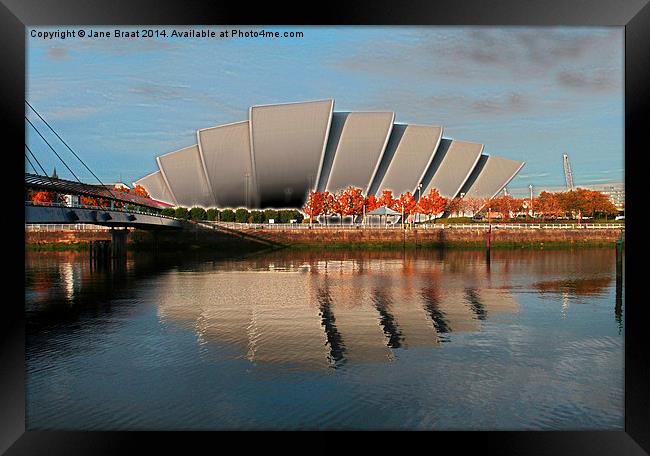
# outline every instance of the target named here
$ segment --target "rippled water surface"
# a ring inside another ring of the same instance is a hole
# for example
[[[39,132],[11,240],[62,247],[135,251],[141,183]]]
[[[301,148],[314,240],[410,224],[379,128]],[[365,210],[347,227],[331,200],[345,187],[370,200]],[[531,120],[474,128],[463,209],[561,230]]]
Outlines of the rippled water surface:
[[[122,264],[92,266],[86,253],[28,253],[26,258],[27,364],[27,424],[29,429],[464,429],[623,429],[623,291],[617,286],[615,252],[609,249],[569,251],[493,251],[489,259],[484,251],[304,252],[278,251],[240,259],[135,255]]]

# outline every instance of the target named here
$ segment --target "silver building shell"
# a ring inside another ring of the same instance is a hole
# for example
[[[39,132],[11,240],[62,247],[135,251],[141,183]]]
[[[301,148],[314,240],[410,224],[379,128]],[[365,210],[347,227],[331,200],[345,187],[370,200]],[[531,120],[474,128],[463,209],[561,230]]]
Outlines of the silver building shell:
[[[235,123],[203,129],[197,132],[197,138],[200,155],[204,165],[208,184],[217,206],[222,207],[251,207],[255,198],[253,191],[253,173],[251,160],[250,133],[249,121]]]
[[[323,100],[310,102],[280,104],[250,107],[250,130],[254,188],[256,205],[263,207],[284,207],[301,206],[305,196],[315,186],[321,167],[335,100]]]
[[[437,189],[440,195],[446,198],[453,198],[458,195],[462,187],[469,177],[480,157],[484,147],[482,144],[465,141],[443,139],[428,171],[424,178],[423,189],[423,194],[427,194],[433,188]]]
[[[524,163],[520,161],[512,160],[499,157],[482,155],[461,193],[466,197],[477,198],[493,198],[508,184],[523,167]]]
[[[205,172],[205,168],[202,162],[197,144],[192,146],[157,157],[158,164],[163,177],[168,186],[175,201],[180,205],[189,207],[194,206],[208,207],[216,206],[216,202],[210,190]]]
[[[360,187],[365,194],[376,173],[381,160],[393,125],[394,117],[394,112],[352,112],[350,113],[336,113],[333,120],[333,131],[327,145],[326,156],[331,157],[331,167],[322,174],[320,179],[327,182],[324,186],[325,191],[334,192],[344,189],[349,186]]]
[[[419,184],[423,181],[425,172],[431,164],[442,137],[442,127],[422,125],[395,125],[392,132],[378,172],[368,193],[377,194],[379,190],[391,190],[394,194],[398,195],[408,191],[414,194]]]
[[[439,126],[404,124],[394,124],[394,112],[334,112],[334,99],[256,106],[250,107],[248,120],[202,129],[197,132],[197,144],[156,158],[159,170],[134,182],[143,186],[154,199],[181,206],[271,208],[302,208],[310,190],[337,192],[350,186],[361,188],[364,194],[377,194],[390,189],[396,196],[408,190],[418,197],[426,194],[435,187],[443,197],[493,198],[510,182],[523,166],[524,162],[483,154],[484,146],[478,143],[442,137],[443,128]],[[421,183],[421,194],[416,191]]]

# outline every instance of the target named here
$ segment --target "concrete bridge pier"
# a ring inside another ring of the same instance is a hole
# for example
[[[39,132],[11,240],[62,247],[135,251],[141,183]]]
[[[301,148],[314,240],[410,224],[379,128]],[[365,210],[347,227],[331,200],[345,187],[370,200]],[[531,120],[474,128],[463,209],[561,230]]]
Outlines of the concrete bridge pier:
[[[119,229],[111,228],[111,257],[116,258],[126,257],[127,249],[127,243],[128,229]]]

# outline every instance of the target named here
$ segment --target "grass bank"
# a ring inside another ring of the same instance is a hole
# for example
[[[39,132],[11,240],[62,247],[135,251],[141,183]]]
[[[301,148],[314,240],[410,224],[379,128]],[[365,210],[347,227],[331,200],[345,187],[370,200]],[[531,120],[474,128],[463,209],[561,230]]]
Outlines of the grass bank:
[[[79,242],[77,243],[25,243],[25,251],[87,251],[91,248],[89,242]]]

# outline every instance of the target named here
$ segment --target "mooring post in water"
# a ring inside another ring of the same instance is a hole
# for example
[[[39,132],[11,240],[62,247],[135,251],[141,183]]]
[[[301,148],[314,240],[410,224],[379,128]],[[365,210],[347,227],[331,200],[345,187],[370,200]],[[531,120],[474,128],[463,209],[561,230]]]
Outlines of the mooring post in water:
[[[115,258],[126,256],[126,252],[128,229],[122,229],[120,230],[112,228],[111,231],[111,241],[112,247],[111,252],[111,256]]]
[[[622,259],[624,238],[624,232],[621,230],[621,236],[616,242],[616,288],[615,311],[615,315],[616,319],[619,324],[619,332],[622,328],[622,299],[623,277],[623,263]]]
[[[616,270],[617,284],[622,275],[622,270],[623,266],[622,255],[623,249],[624,235],[622,231],[620,236],[616,243]]]
[[[489,253],[491,246],[491,225],[490,223],[486,237],[486,247]]]
[[[107,240],[98,240],[90,242],[90,257],[91,263],[101,263],[105,261],[110,258],[109,251],[111,244],[111,242]]]

